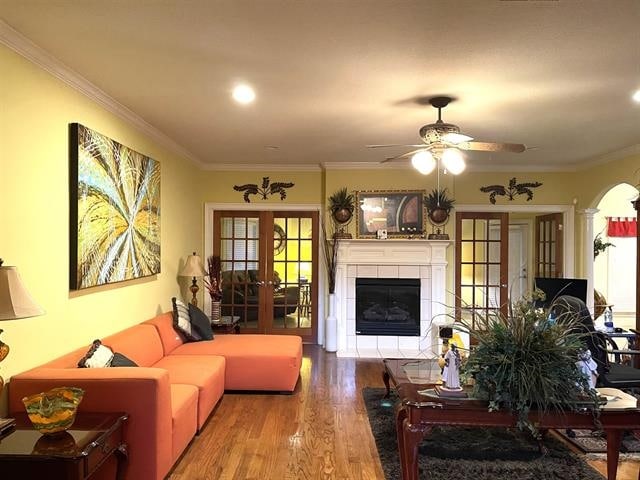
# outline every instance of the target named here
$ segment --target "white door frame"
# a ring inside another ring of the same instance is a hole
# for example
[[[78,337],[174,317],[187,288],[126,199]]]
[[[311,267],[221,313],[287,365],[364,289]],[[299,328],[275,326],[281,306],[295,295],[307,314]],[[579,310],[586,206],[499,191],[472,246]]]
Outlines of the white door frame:
[[[319,211],[319,222],[323,221],[322,213],[323,209],[321,205],[317,204],[292,204],[280,205],[272,203],[265,204],[249,203],[229,203],[207,202],[204,206],[204,259],[213,254],[213,215],[215,210],[240,211],[315,211]],[[326,270],[322,268],[325,242],[322,237],[322,230],[318,231],[319,239],[318,266],[317,264],[319,279],[317,305],[317,344],[324,345],[324,317],[325,303],[323,300],[326,295],[325,289],[326,279]],[[210,311],[210,296],[205,294],[204,299],[205,311]]]

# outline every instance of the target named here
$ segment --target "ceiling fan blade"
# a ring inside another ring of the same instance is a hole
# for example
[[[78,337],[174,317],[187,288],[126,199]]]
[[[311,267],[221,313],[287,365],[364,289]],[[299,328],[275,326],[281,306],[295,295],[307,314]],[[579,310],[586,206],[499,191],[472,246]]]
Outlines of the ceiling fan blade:
[[[525,151],[527,147],[523,144],[505,143],[481,142],[472,141],[458,144],[457,147],[464,150],[498,152],[505,151],[503,152],[521,153]]]
[[[413,147],[415,148],[427,146],[424,144],[419,145],[401,144],[375,144],[373,145],[366,145],[367,148],[377,148],[398,147]]]
[[[420,149],[415,150],[394,156],[395,157],[389,157],[382,161],[381,163],[386,163],[395,160],[401,159],[412,155],[423,150],[425,150],[424,148],[420,148]]]

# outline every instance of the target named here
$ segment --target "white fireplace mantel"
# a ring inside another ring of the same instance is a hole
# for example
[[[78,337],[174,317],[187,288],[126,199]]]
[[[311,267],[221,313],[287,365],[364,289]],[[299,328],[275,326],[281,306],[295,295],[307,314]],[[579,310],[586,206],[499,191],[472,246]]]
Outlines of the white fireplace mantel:
[[[446,253],[451,242],[446,240],[400,239],[361,239],[349,240],[341,239],[339,245],[336,277],[337,355],[344,357],[430,357],[437,354],[437,325],[445,322],[445,318],[439,314],[445,313],[446,272],[447,264]],[[416,278],[421,280],[420,325],[420,336],[376,336],[355,334],[355,278]]]

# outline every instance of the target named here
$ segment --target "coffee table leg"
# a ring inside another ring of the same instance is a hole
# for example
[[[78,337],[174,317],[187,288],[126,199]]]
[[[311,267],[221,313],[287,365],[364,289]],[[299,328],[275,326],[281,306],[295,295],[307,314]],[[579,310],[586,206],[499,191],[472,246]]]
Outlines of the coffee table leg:
[[[417,428],[409,423],[407,408],[401,405],[396,412],[396,423],[398,446],[402,475],[402,480],[418,480],[418,447],[425,434],[429,432],[432,428]]]
[[[125,471],[125,465],[128,459],[128,446],[126,443],[122,443],[115,451],[116,458],[117,462],[116,473],[116,480],[123,480]]]
[[[384,398],[388,398],[390,395],[390,378],[389,374],[386,369],[383,372],[383,381],[385,385],[386,389],[386,394],[385,392]]]
[[[619,457],[619,453],[622,435],[622,430],[618,429],[608,429],[610,430],[605,430],[607,442],[607,480],[616,480]]]

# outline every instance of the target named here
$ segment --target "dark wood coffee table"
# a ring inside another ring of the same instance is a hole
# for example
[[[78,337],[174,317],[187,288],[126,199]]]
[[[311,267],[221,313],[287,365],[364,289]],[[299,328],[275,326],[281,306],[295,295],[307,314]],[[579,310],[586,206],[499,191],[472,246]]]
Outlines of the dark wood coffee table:
[[[214,334],[240,334],[240,316],[222,316],[219,321],[211,321],[211,326]]]
[[[0,437],[0,477],[10,479],[28,479],[43,478],[74,480],[85,480],[98,470],[108,458],[114,455],[117,461],[116,479],[124,478],[124,464],[127,458],[127,446],[123,438],[123,427],[128,415],[120,413],[78,413],[73,426],[66,432],[50,437],[42,435],[34,429],[26,414],[16,415],[16,427]]]
[[[443,398],[434,393],[418,393],[419,391],[432,390],[437,380],[439,368],[434,360],[383,359],[384,368],[383,377],[388,392],[392,383],[401,400],[396,410],[396,425],[403,480],[418,480],[418,447],[423,438],[430,433],[434,426],[440,425],[478,427],[516,427],[517,420],[515,416],[506,411],[489,412],[486,402],[473,399]],[[600,414],[600,420],[607,439],[607,480],[616,480],[622,431],[640,429],[640,408],[617,410],[604,408]],[[551,428],[595,429],[592,411],[585,409],[585,412],[543,413],[533,412],[530,416],[531,421],[536,424],[542,433]]]

